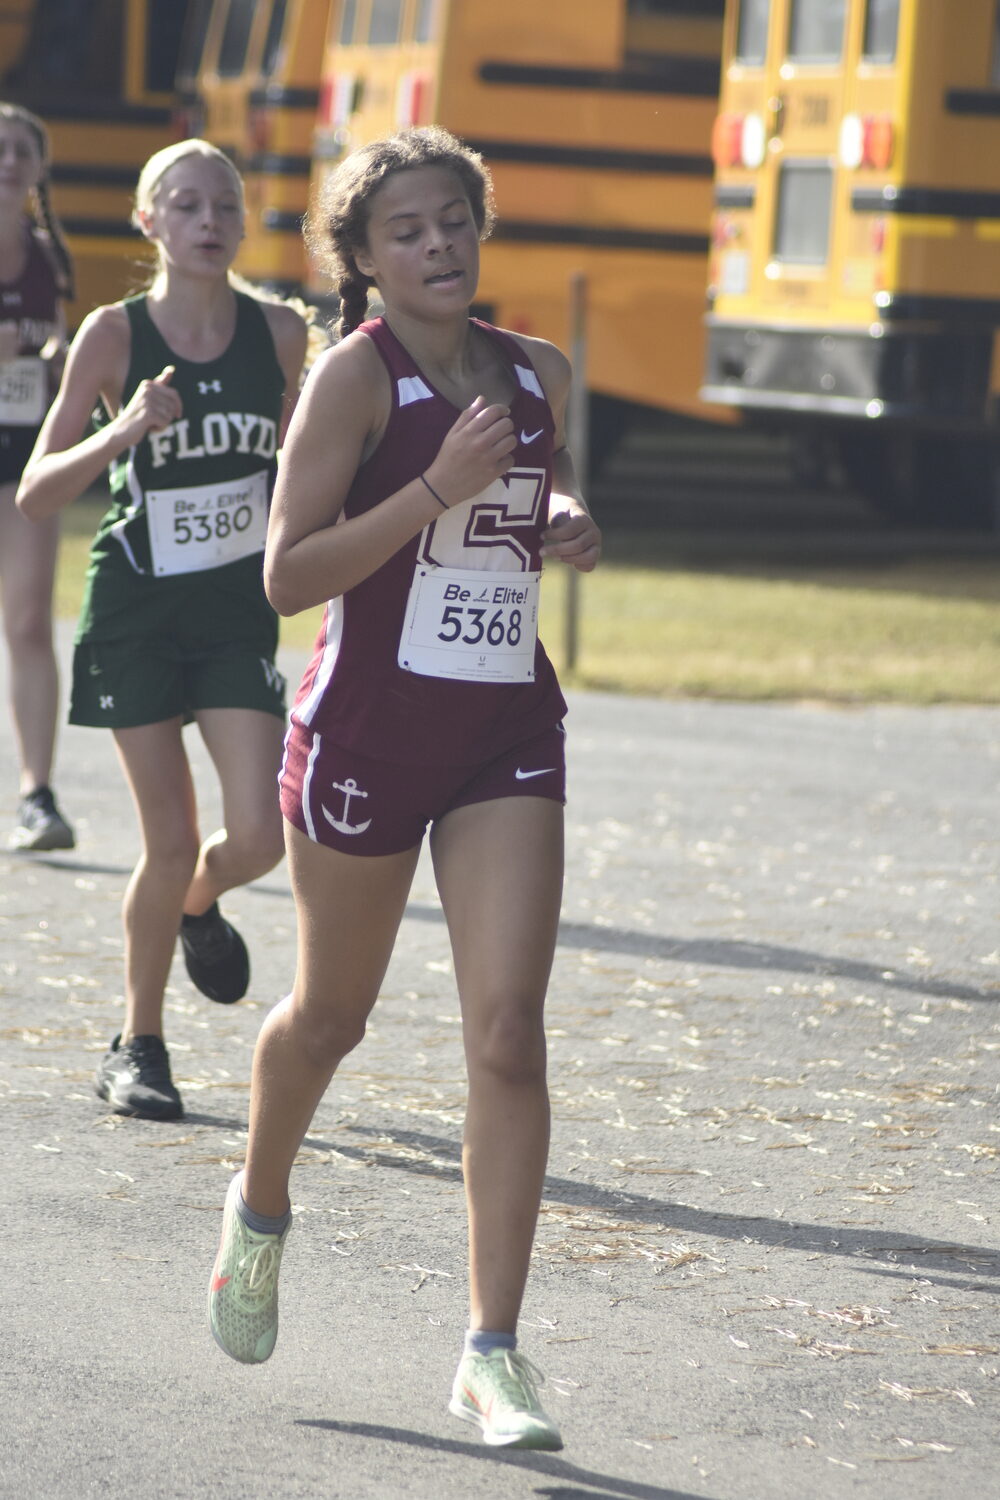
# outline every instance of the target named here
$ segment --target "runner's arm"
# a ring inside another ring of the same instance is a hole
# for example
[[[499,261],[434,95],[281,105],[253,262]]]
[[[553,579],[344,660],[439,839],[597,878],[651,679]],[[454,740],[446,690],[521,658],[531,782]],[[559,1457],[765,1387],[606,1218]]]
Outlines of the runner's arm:
[[[510,466],[515,439],[506,408],[475,402],[460,415],[426,472],[426,482],[419,475],[363,515],[340,520],[345,500],[360,464],[373,448],[388,419],[390,398],[387,373],[366,335],[357,333],[319,357],[306,383],[284,442],[270,517],[264,567],[265,590],[272,605],[281,615],[291,615],[345,593],[374,572],[446,508],[471,498]],[[428,484],[442,497],[440,504]]]
[[[119,305],[99,308],[85,320],[69,352],[59,391],[43,423],[33,451],[23,473],[17,493],[18,507],[32,519],[52,515],[78,498],[102,474],[112,460],[136,442],[151,426],[164,426],[181,414],[180,398],[170,387],[167,369],[154,381],[143,381],[127,407],[91,436],[83,437],[93,411],[101,400],[110,408],[118,407],[129,360],[128,318]]]
[[[299,395],[301,376],[308,345],[308,327],[302,316],[292,307],[285,303],[272,303],[262,301],[260,305],[271,332],[277,358],[285,379],[281,419],[279,424],[278,447],[282,445]]]
[[[553,475],[547,528],[543,533],[542,556],[565,562],[583,572],[590,572],[597,566],[601,553],[601,533],[589,512],[566,440],[566,416],[571,383],[571,368],[568,360],[557,347],[548,342],[519,335],[518,340],[532,359],[552,411],[555,426],[554,437]]]

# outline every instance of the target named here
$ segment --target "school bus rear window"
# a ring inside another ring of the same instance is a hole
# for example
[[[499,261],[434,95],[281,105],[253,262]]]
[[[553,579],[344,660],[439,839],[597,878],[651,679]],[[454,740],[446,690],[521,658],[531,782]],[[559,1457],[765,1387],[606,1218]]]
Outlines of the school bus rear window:
[[[212,11],[212,0],[192,0],[186,17],[180,57],[178,65],[178,76],[185,79],[196,79],[201,68],[203,53]]]
[[[821,266],[827,262],[832,198],[833,171],[828,163],[812,161],[787,162],[782,167],[779,185],[774,248],[774,259],[786,264]]]
[[[864,61],[887,66],[895,61],[900,7],[899,0],[868,0],[863,51]]]
[[[372,45],[395,45],[399,39],[402,5],[402,0],[372,0],[368,42]]]
[[[802,63],[819,64],[839,63],[843,50],[847,0],[793,0],[790,23],[788,54],[790,60]]]
[[[765,62],[769,19],[770,0],[743,0],[740,6],[736,47],[736,57],[738,61],[751,66],[761,66]]]
[[[234,77],[239,75],[243,69],[257,0],[231,0],[219,53],[218,71],[221,77]]]
[[[268,77],[274,70],[280,45],[287,7],[286,0],[275,0],[269,22],[262,60],[262,73]]]
[[[184,20],[184,9],[169,0],[155,0],[148,10],[145,65],[145,81],[147,89],[152,92],[171,93],[175,86],[179,50]]]
[[[414,41],[418,43],[424,43],[431,40],[433,29],[435,6],[436,0],[419,0],[416,15],[414,33]]]
[[[357,17],[357,0],[343,0],[340,16],[340,22],[338,34],[339,44],[346,45],[353,43]]]

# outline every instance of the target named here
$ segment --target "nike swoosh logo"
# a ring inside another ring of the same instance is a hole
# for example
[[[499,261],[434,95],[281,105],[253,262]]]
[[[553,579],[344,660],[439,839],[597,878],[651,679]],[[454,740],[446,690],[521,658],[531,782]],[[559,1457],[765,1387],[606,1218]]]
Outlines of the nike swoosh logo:
[[[544,768],[537,770],[531,770],[525,771],[519,768],[515,772],[515,779],[520,781],[552,773],[557,769],[555,768]]]
[[[520,435],[520,440],[522,444],[530,444],[541,435],[544,429],[539,429],[535,432],[529,435],[522,428]]]
[[[211,1289],[213,1293],[219,1291],[230,1282],[231,1276],[221,1276],[215,1275],[212,1280]]]

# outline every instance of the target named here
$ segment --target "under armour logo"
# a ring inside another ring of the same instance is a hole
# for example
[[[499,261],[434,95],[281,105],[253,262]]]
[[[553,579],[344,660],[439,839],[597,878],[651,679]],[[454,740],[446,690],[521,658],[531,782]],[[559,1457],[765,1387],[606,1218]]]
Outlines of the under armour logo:
[[[110,710],[114,708],[114,702],[113,695],[100,695],[100,708],[103,710]]]
[[[199,393],[204,395],[211,391],[217,393],[221,393],[222,389],[220,380],[217,378],[211,381],[198,381],[198,387]]]

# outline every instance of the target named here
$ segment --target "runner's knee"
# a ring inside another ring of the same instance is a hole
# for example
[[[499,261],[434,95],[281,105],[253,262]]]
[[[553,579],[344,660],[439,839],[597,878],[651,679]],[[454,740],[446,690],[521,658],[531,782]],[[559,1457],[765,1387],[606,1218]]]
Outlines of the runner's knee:
[[[51,612],[48,602],[30,600],[18,605],[6,607],[4,614],[4,634],[13,656],[26,653],[36,654],[42,652],[51,653],[53,649],[53,640]]]
[[[228,863],[239,869],[245,881],[270,871],[284,855],[283,826],[276,795],[272,802],[262,803],[256,808],[241,805],[235,818],[227,819],[225,834],[225,856]]]
[[[525,1003],[521,1005],[498,1005],[483,1023],[466,1028],[466,1049],[470,1075],[475,1071],[488,1074],[508,1084],[519,1085],[536,1084],[544,1080],[546,1069],[546,1050],[544,1028],[540,1009],[533,1004]]]
[[[301,1044],[317,1066],[335,1066],[361,1043],[366,1033],[367,1013],[360,1014],[332,1008],[328,995],[323,1002],[314,1002],[307,996],[301,997],[292,995],[288,1011],[288,1018]]]

